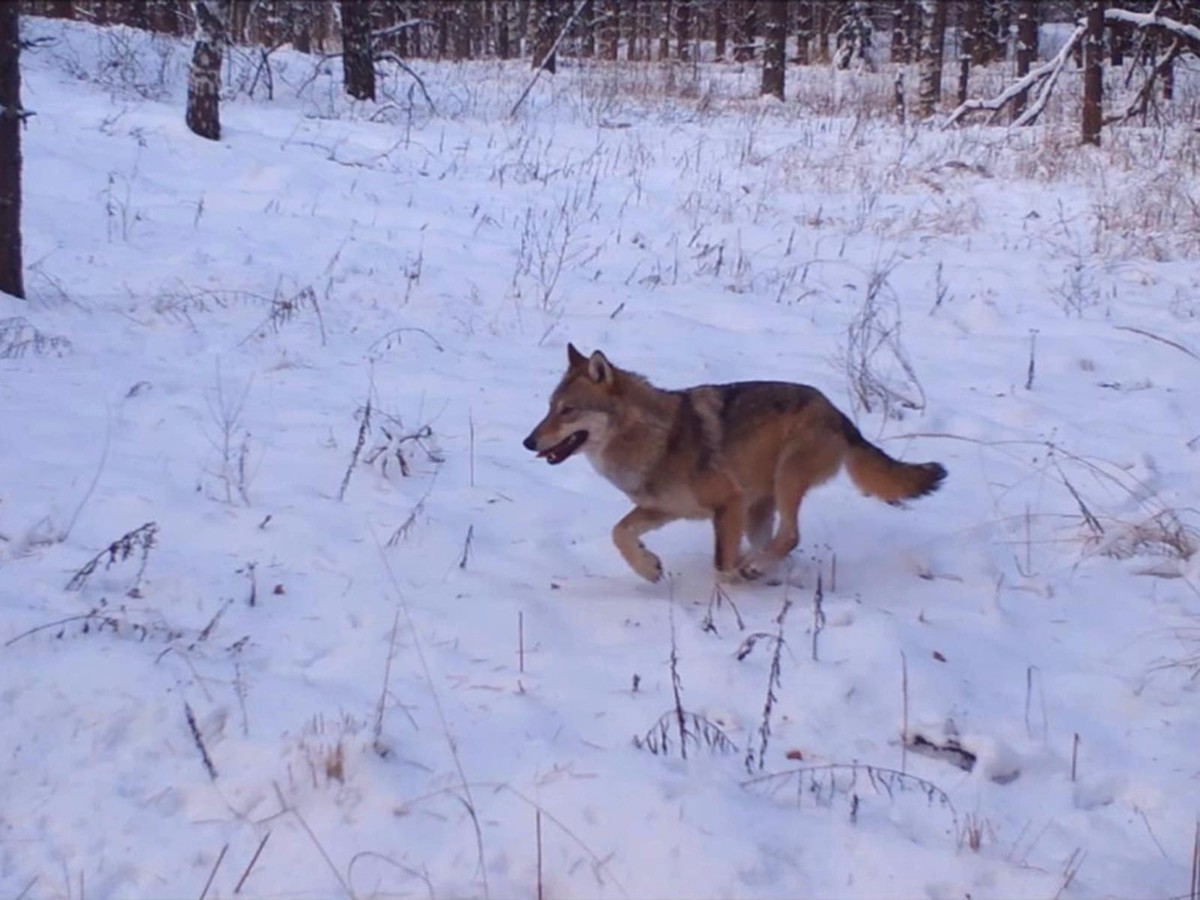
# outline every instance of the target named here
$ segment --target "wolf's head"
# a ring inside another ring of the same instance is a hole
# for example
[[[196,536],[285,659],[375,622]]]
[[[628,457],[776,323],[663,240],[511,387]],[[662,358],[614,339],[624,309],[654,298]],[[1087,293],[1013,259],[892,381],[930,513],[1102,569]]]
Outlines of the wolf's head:
[[[553,465],[561,463],[590,442],[594,445],[602,445],[607,435],[615,408],[614,390],[618,372],[598,349],[588,357],[579,352],[572,344],[568,344],[568,369],[550,398],[548,413],[535,427],[523,443],[526,449],[533,451]]]

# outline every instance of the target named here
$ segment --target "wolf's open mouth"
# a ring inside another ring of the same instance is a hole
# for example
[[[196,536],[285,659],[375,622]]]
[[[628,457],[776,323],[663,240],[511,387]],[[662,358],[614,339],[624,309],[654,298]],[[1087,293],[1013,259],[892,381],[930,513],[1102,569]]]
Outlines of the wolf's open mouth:
[[[584,444],[588,436],[588,431],[580,430],[571,434],[566,438],[554,446],[540,452],[537,456],[546,458],[549,463],[553,465],[559,464],[569,457]]]

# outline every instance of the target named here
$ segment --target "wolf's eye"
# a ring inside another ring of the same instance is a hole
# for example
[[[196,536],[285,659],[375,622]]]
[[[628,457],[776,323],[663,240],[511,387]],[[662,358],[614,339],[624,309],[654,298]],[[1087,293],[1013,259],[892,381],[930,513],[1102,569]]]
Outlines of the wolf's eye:
[[[562,416],[569,416],[575,413],[575,408],[568,405],[564,405],[559,408],[559,414]]]

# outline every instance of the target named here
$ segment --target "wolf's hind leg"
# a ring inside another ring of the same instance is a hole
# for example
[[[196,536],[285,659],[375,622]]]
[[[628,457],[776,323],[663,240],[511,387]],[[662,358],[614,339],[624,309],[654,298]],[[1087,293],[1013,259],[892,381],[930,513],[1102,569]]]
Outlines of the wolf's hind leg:
[[[799,544],[798,516],[801,503],[810,485],[802,479],[784,477],[777,484],[775,502],[778,512],[778,525],[774,535],[763,547],[757,548],[748,560],[741,567],[740,572],[743,577],[750,580],[756,579],[770,571]]]
[[[748,506],[745,518],[745,534],[752,550],[759,551],[765,548],[770,541],[774,531],[775,509],[775,502],[773,497],[765,497],[755,501]]]
[[[652,582],[657,582],[662,578],[663,572],[661,561],[659,557],[647,549],[640,539],[641,535],[658,528],[677,517],[662,512],[641,507],[636,507],[615,525],[612,531],[613,542],[631,568],[644,578]]]

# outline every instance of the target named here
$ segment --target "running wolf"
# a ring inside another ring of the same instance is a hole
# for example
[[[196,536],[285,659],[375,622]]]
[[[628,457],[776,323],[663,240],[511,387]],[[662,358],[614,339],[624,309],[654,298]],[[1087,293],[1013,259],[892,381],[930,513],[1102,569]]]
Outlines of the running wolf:
[[[715,535],[714,565],[723,580],[756,579],[782,561],[799,543],[798,512],[805,494],[832,477],[844,466],[859,490],[893,505],[937,491],[948,472],[939,462],[914,464],[897,461],[864,438],[858,428],[815,387],[787,382],[751,381],[668,390],[656,388],[643,376],[616,367],[599,349],[587,357],[569,343],[567,370],[551,396],[548,413],[522,443],[554,466],[582,450],[597,471],[625,493],[636,506],[613,527],[612,540],[628,564],[642,577],[657,582],[663,575],[662,561],[641,542],[642,535],[677,519],[712,519]],[[747,556],[740,551],[743,532],[751,549]]]

